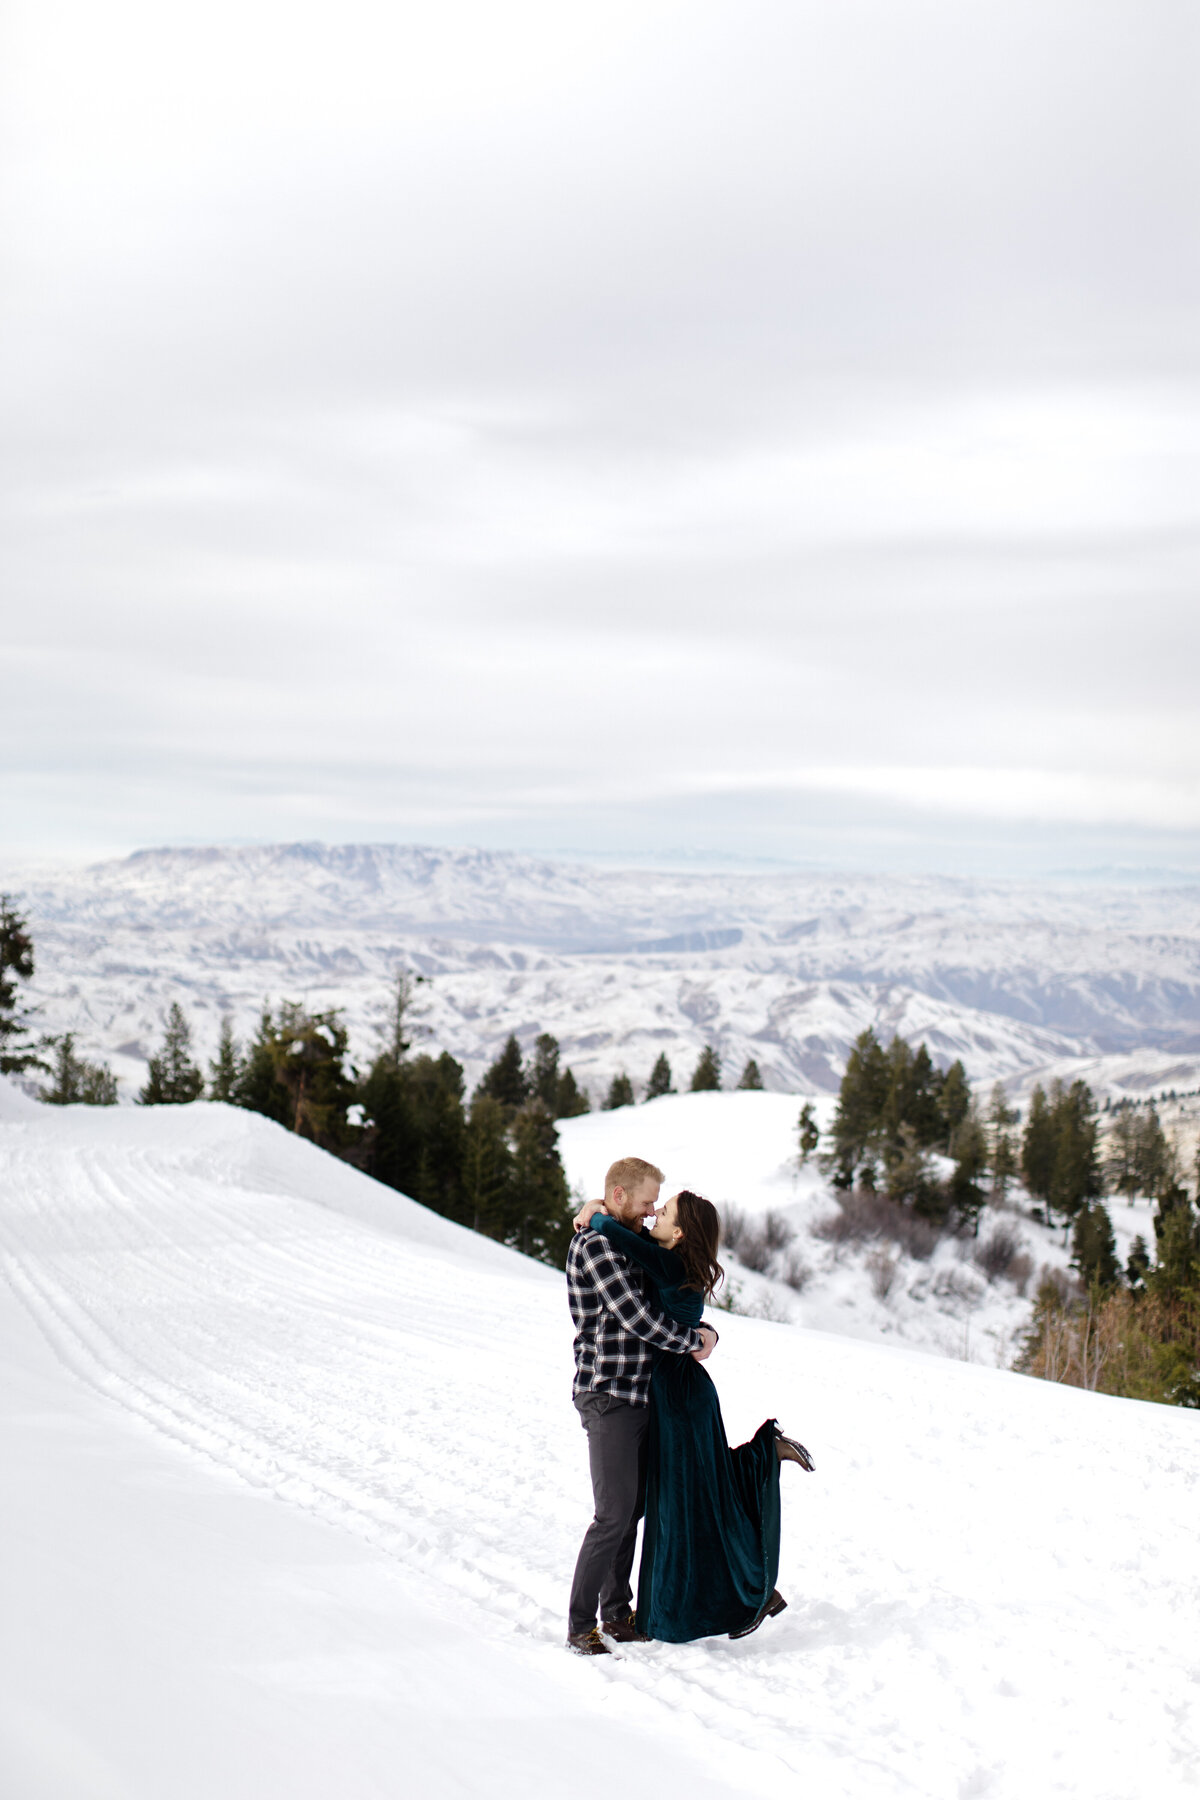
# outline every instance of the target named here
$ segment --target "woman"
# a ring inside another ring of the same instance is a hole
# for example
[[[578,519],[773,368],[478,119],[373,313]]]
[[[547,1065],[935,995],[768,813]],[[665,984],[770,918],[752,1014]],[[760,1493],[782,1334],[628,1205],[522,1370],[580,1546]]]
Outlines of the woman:
[[[661,1641],[682,1642],[719,1633],[742,1638],[787,1606],[775,1587],[780,1545],[779,1468],[785,1459],[813,1469],[807,1450],[782,1435],[775,1420],[766,1420],[749,1442],[731,1450],[726,1438],[716,1389],[703,1366],[691,1357],[658,1356],[651,1381],[645,1519],[636,1616],[637,1632]],[[717,1259],[719,1219],[713,1203],[685,1189],[666,1202],[649,1233],[632,1231],[591,1202],[576,1219],[601,1232],[651,1277],[664,1311],[683,1325],[694,1327],[723,1272]]]

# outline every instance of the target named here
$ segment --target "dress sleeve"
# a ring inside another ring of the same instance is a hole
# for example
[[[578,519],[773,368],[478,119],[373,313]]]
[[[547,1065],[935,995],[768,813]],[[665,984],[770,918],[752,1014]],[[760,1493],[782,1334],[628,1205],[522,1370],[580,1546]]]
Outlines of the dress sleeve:
[[[590,1221],[592,1228],[600,1232],[617,1251],[638,1263],[658,1285],[671,1285],[683,1278],[683,1268],[675,1254],[641,1232],[630,1229],[610,1215],[597,1212]]]
[[[604,1307],[615,1316],[625,1329],[653,1347],[678,1355],[684,1355],[701,1348],[703,1344],[699,1331],[677,1326],[660,1310],[649,1305],[643,1293],[631,1278],[630,1270],[603,1233],[593,1232],[586,1235],[578,1253],[580,1260],[590,1269],[596,1293]]]

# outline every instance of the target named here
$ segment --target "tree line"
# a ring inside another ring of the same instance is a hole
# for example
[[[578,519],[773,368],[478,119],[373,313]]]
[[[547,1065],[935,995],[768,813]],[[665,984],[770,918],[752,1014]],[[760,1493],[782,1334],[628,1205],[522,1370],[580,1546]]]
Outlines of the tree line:
[[[1046,1222],[1069,1230],[1074,1284],[1048,1271],[1039,1289],[1031,1328],[1016,1366],[1031,1373],[1116,1394],[1200,1408],[1200,1213],[1183,1178],[1178,1149],[1165,1133],[1154,1104],[1112,1106],[1106,1138],[1102,1139],[1095,1097],[1083,1080],[1034,1086],[1024,1124],[999,1082],[981,1108],[958,1061],[940,1072],[922,1043],[915,1049],[897,1036],[885,1047],[870,1029],[856,1040],[841,1084],[824,1165],[838,1188],[868,1191],[939,1227],[977,1232],[982,1207],[1001,1203],[1018,1177]],[[1153,1245],[1137,1235],[1122,1267],[1105,1194],[1153,1202]],[[1192,1185],[1200,1198],[1200,1152]]]

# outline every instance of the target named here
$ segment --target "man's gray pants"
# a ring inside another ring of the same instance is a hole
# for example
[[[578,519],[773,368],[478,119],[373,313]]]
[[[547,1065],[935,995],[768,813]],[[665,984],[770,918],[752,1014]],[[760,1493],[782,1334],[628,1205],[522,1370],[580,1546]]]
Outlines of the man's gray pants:
[[[631,1611],[631,1574],[638,1522],[644,1507],[646,1444],[649,1419],[648,1406],[633,1406],[604,1392],[583,1392],[574,1399],[587,1435],[595,1514],[582,1543],[572,1584],[569,1607],[569,1633],[585,1632],[598,1622],[622,1618]]]

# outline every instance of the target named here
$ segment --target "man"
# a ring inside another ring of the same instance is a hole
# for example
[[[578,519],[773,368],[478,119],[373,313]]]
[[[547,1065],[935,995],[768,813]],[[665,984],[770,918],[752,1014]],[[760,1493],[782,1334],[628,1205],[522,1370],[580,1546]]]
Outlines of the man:
[[[586,1226],[577,1231],[567,1255],[568,1297],[576,1330],[573,1399],[587,1433],[595,1513],[580,1550],[570,1596],[567,1646],[580,1655],[609,1654],[605,1636],[621,1643],[638,1638],[631,1607],[631,1575],[637,1527],[644,1505],[649,1383],[656,1349],[705,1361],[717,1340],[710,1327],[689,1330],[676,1324],[651,1299],[652,1288],[640,1270],[598,1233]],[[663,1172],[641,1158],[629,1157],[612,1164],[605,1178],[606,1211],[635,1231],[655,1211]]]

